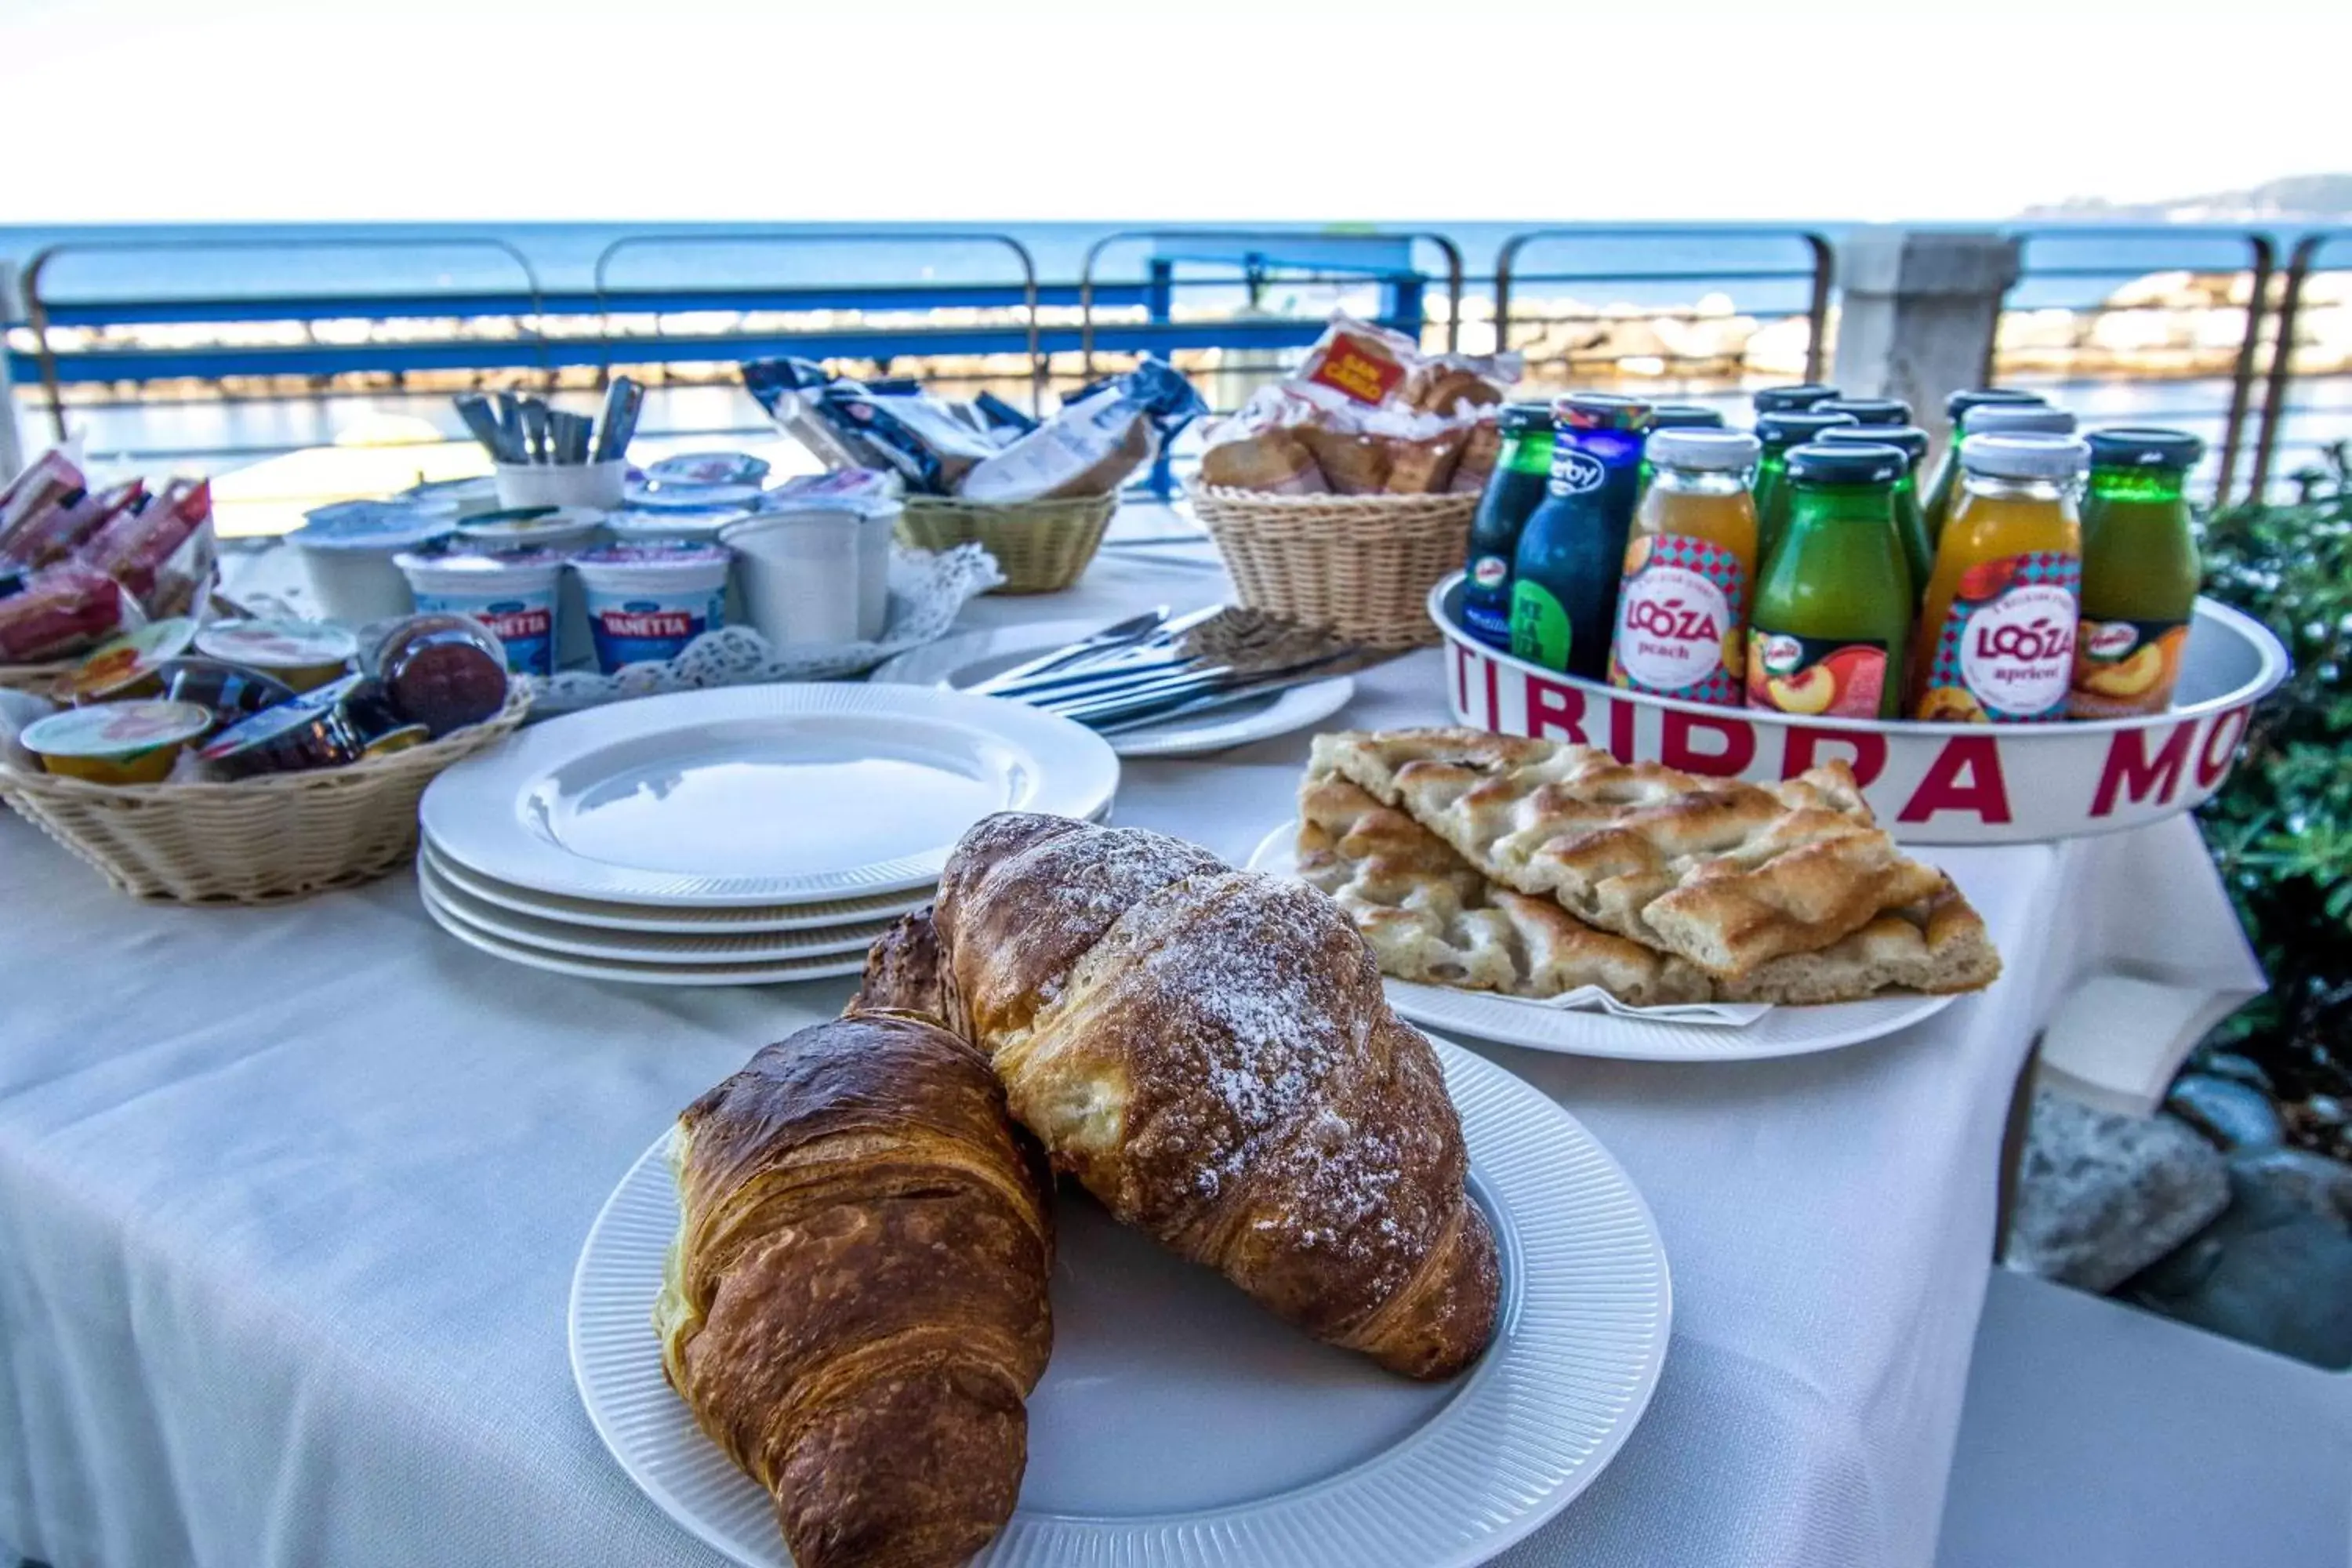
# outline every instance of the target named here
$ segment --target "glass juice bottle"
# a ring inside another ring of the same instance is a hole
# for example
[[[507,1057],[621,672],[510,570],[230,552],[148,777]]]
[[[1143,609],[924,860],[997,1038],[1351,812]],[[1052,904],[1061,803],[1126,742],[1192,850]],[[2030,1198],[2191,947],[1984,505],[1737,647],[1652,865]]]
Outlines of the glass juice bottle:
[[[1809,408],[1821,402],[1843,395],[1839,388],[1822,384],[1797,384],[1759,389],[1752,395],[1752,405],[1758,417],[1773,413],[1798,411]]]
[[[1625,553],[1609,668],[1612,685],[1718,705],[1739,706],[1743,702],[1744,633],[1748,596],[1755,568],[1756,518],[1747,479],[1761,448],[1755,437],[1743,432],[1687,427],[1652,433],[1644,455],[1655,476],[1637,508]]]
[[[1517,541],[1527,521],[1546,496],[1553,446],[1552,414],[1548,404],[1509,405],[1498,418],[1502,445],[1474,515],[1461,607],[1462,621],[1474,637],[1496,647],[1507,649],[1510,644],[1511,567]]]
[[[1841,397],[1812,405],[1812,412],[1850,414],[1860,425],[1880,426],[1904,426],[1911,424],[1912,413],[1911,406],[1901,399],[1887,397]]]
[[[2082,616],[2067,714],[2074,719],[2100,719],[2164,711],[2170,704],[2202,572],[2184,487],[2188,472],[2203,455],[2203,442],[2188,432],[2120,427],[2090,434],[2090,478],[2083,506]]]
[[[1922,720],[1978,722],[2033,722],[2063,718],[2072,675],[2079,608],[2082,533],[2075,495],[2090,454],[2086,443],[2069,435],[1972,435],[1962,444],[1962,486],[1937,549],[1913,647],[1913,716]]]
[[[1928,536],[1918,489],[1918,472],[1929,450],[1930,439],[1924,430],[1911,426],[1844,426],[1824,432],[1822,440],[1827,445],[1872,444],[1892,447],[1905,454],[1906,471],[1895,481],[1891,497],[1896,531],[1901,543],[1910,581],[1910,600],[1914,613],[1932,570],[1934,551]]]
[[[1788,497],[1784,482],[1786,453],[1793,447],[1817,439],[1824,430],[1857,423],[1850,415],[1798,410],[1762,415],[1757,422],[1756,433],[1763,445],[1752,489],[1759,519],[1759,560],[1769,565],[1770,554],[1788,520]]]
[[[1968,416],[1976,408],[1987,406],[2047,407],[2046,400],[2039,394],[2015,389],[1989,387],[1955,391],[1946,400],[1947,444],[1941,461],[1925,492],[1923,504],[1931,541],[1939,534],[1957,492],[1959,474],[1958,449],[1968,432]]]
[[[1609,638],[1615,621],[1617,591],[1633,512],[1649,405],[1637,399],[1598,393],[1565,395],[1554,406],[1554,449],[1546,498],[1526,522],[1513,559],[1511,652],[1522,659],[1597,681],[1606,679]]]
[[[1909,573],[1895,525],[1893,488],[1907,469],[1905,455],[1889,445],[1825,442],[1795,447],[1788,457],[1791,504],[1789,531],[1759,584],[1748,638],[1748,705],[1790,713],[1862,718],[1897,717],[1912,616]]]

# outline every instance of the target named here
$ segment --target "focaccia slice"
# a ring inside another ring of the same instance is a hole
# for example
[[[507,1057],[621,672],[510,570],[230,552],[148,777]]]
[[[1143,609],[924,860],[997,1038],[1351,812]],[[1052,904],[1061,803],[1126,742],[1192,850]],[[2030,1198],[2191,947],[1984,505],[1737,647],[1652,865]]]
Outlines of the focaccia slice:
[[[1491,880],[1529,896],[1549,896],[1580,921],[1685,959],[1722,978],[1740,978],[1776,957],[1820,951],[1893,910],[1927,903],[1945,885],[1942,874],[1903,855],[1876,823],[1846,767],[1835,762],[1774,786],[1696,776],[1654,763],[1625,764],[1593,748],[1454,729],[1317,736],[1309,778],[1344,777],[1429,828]]]
[[[1339,903],[1372,948],[1384,972],[1402,979],[1541,997],[1594,984],[1637,1006],[1705,998],[1708,983],[1693,965],[1576,921],[1554,902],[1496,889],[1432,833],[1346,780],[1309,781],[1300,794],[1299,873]]]
[[[1888,912],[1822,951],[1767,960],[1742,980],[1713,980],[1696,966],[1586,925],[1549,900],[1494,887],[1428,829],[1342,778],[1309,779],[1301,789],[1298,852],[1300,876],[1338,900],[1371,947],[1384,973],[1402,979],[1541,998],[1595,984],[1633,1006],[1708,1001],[1816,1004],[1858,1000],[1894,987],[1937,993],[1979,989],[1999,976],[2000,962],[1979,917],[1947,879],[1927,901]]]

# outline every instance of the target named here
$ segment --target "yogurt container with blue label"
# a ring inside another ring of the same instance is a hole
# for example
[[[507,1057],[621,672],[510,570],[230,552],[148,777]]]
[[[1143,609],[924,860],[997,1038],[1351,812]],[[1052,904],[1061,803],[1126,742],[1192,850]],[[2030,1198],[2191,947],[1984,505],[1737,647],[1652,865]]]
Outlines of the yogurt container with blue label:
[[[697,637],[725,624],[725,602],[730,552],[721,545],[679,541],[625,541],[584,552],[571,560],[584,592],[592,634],[600,668],[609,675],[630,664],[673,659]]]
[[[397,558],[420,612],[446,612],[469,616],[488,627],[504,646],[510,673],[551,676],[557,666],[556,625],[565,565],[563,557],[551,550],[531,549],[501,552],[463,547],[445,554],[404,553]]]

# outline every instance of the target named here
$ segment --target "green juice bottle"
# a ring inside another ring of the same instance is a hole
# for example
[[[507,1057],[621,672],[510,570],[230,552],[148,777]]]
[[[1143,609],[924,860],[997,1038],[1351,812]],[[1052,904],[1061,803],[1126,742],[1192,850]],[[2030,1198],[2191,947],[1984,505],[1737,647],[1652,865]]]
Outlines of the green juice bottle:
[[[2082,509],[2083,562],[2081,613],[2068,704],[2070,719],[2105,719],[2163,712],[2169,707],[2202,574],[2186,489],[2187,474],[2204,454],[2204,443],[2186,431],[2149,428],[2112,428],[2090,434],[2091,472]]]
[[[1826,414],[1802,409],[1768,413],[1759,416],[1754,431],[1763,445],[1752,488],[1759,522],[1759,562],[1767,564],[1789,519],[1787,487],[1784,482],[1786,456],[1795,447],[1816,439],[1825,430],[1858,423],[1848,414]]]
[[[1902,450],[1885,445],[1816,443],[1799,446],[1786,455],[1789,518],[1786,533],[1759,582],[1748,643],[1748,706],[1794,714],[1881,719],[1899,716],[1911,611],[1910,574],[1895,523],[1893,491],[1908,465]]]
[[[1919,494],[1918,474],[1930,448],[1930,438],[1923,429],[1906,425],[1841,427],[1822,433],[1822,442],[1835,446],[1871,444],[1897,447],[1906,457],[1906,470],[1894,485],[1892,499],[1895,524],[1911,579],[1911,592],[1915,607],[1934,567],[1934,553]]]

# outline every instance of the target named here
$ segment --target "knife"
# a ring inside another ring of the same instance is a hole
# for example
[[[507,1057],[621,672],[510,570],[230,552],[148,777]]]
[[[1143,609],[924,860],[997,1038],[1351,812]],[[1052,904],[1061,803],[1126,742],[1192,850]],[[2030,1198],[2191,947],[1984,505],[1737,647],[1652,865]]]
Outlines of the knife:
[[[1005,695],[1009,689],[1025,685],[1033,677],[1135,642],[1153,633],[1165,623],[1169,611],[1163,605],[1103,628],[1075,643],[1040,656],[965,689],[976,694]]]

